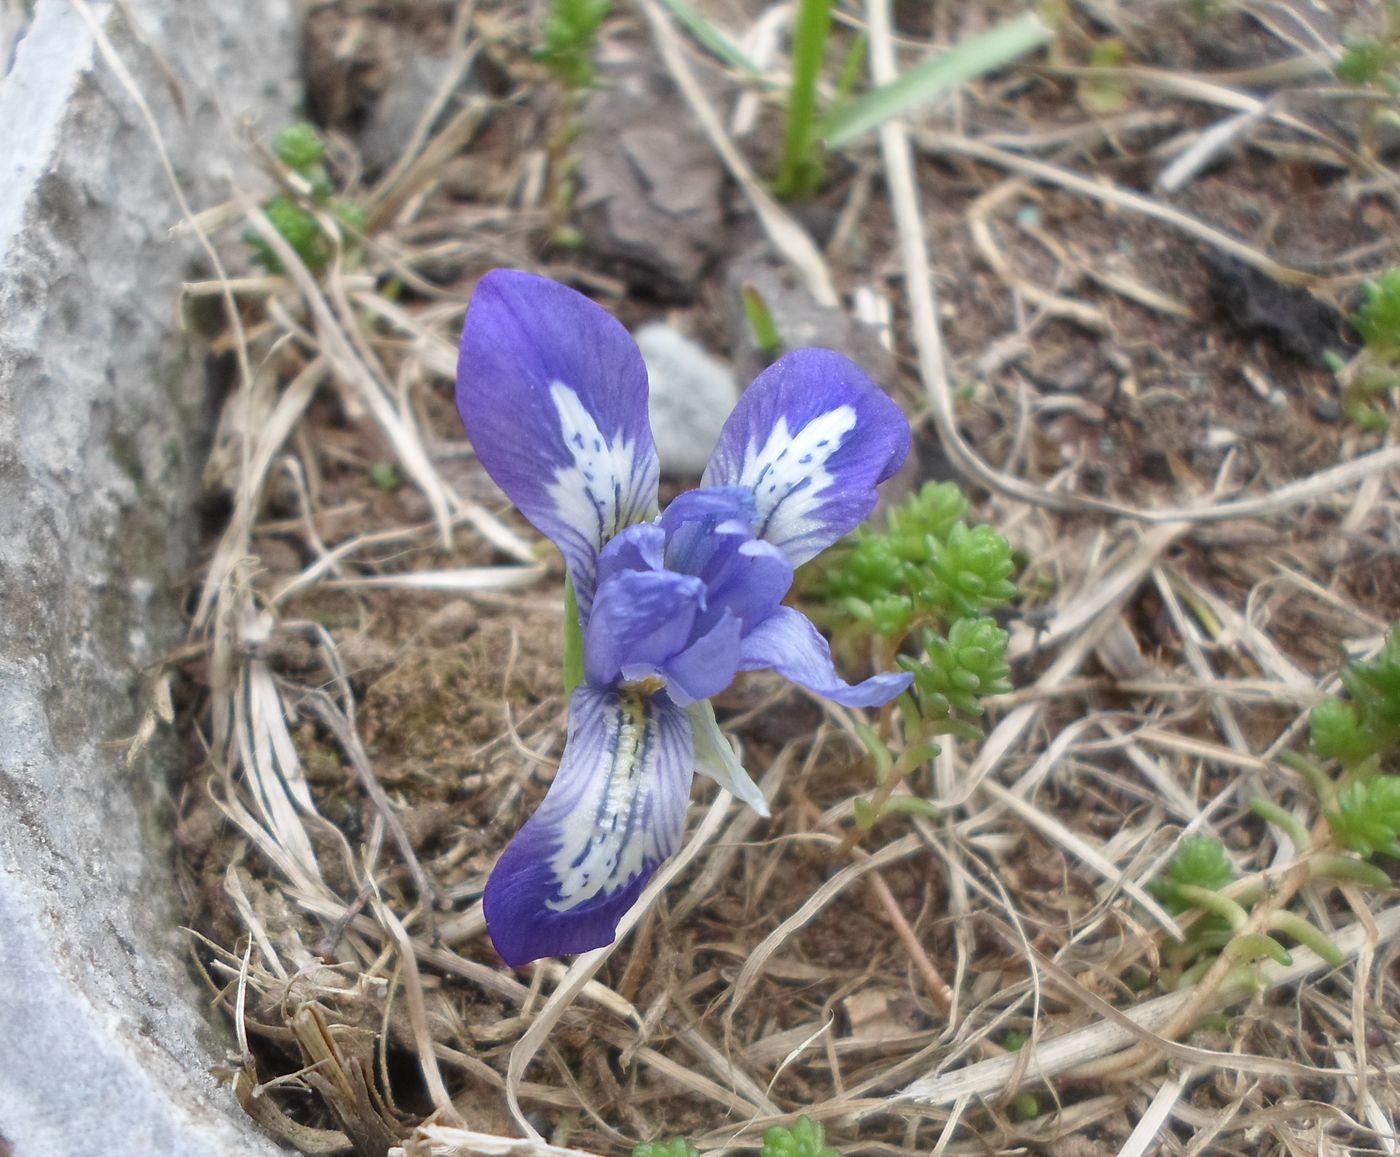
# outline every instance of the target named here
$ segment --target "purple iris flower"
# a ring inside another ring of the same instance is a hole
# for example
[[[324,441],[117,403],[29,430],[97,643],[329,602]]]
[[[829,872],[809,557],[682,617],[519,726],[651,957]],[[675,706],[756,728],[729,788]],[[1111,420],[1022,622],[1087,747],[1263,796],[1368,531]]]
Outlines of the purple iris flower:
[[[626,329],[601,308],[568,287],[524,273],[497,269],[480,280],[466,316],[457,381],[458,405],[480,462],[521,512],[562,551],[578,599],[585,680],[572,694],[567,741],[559,770],[541,806],[505,849],[487,884],[483,903],[489,932],[500,956],[511,965],[606,945],[649,879],[680,842],[694,773],[700,771],[766,816],[766,802],[719,729],[709,701],[743,671],[771,668],[810,690],[850,707],[883,705],[908,687],[910,674],[880,674],[852,686],[837,676],[826,641],[802,614],[782,604],[798,567],[853,529],[876,504],[876,486],[896,472],[910,448],[910,427],[898,408],[853,362],[830,350],[808,349],[790,352],[758,377],[729,417],[699,489],[684,493],[658,514],[658,463],[648,419],[646,368]]]

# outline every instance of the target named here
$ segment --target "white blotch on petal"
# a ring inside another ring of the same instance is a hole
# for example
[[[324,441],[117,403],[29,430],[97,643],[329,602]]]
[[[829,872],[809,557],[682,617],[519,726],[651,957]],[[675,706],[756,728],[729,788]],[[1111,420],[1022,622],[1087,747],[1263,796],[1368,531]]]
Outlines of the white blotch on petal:
[[[780,416],[761,448],[751,442],[746,448],[739,484],[753,490],[757,507],[756,532],[760,538],[778,545],[792,542],[820,529],[822,524],[816,514],[834,477],[824,467],[857,424],[856,410],[848,404],[816,416],[794,434],[789,433],[786,416]]]
[[[557,381],[549,388],[560,422],[561,435],[572,457],[572,463],[557,469],[548,493],[561,519],[598,547],[624,527],[655,516],[654,480],[651,484],[652,497],[648,500],[646,480],[637,478],[636,441],[626,439],[621,431],[609,442],[574,390]]]
[[[680,838],[685,808],[667,807],[660,797],[670,786],[659,772],[664,740],[643,694],[623,694],[605,709],[605,760],[594,774],[580,777],[580,791],[568,802],[569,811],[559,828],[562,843],[549,862],[557,884],[556,899],[546,902],[555,911],[568,911],[602,893],[612,894],[635,879],[649,863],[654,864],[668,856]]]

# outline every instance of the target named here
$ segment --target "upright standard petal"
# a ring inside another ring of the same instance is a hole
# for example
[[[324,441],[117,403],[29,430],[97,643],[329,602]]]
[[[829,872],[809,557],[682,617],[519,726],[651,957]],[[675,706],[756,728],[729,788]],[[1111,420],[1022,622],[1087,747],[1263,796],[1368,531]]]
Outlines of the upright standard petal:
[[[849,532],[869,514],[876,501],[875,487],[894,473],[906,457],[911,441],[910,426],[895,403],[850,360],[830,350],[804,349],[787,354],[754,381],[728,420],[701,484],[706,487],[741,486],[754,494],[756,536],[780,548],[794,569]]]
[[[547,279],[511,270],[495,270],[481,279],[470,303],[462,338],[457,379],[457,400],[466,429],[482,465],[523,514],[559,547],[567,561],[585,620],[592,602],[596,556],[602,545],[625,526],[651,519],[657,512],[658,463],[647,416],[648,377],[637,347],[621,324],[583,295]]]
[[[745,670],[769,668],[823,697],[847,706],[868,707],[883,705],[907,689],[914,677],[909,672],[877,674],[856,685],[847,684],[835,671],[828,643],[805,616],[789,607],[781,607],[743,639],[741,667]]]
[[[517,966],[542,957],[583,952],[612,942],[621,916],[631,907],[654,872],[680,843],[693,773],[694,749],[690,717],[664,697],[579,688],[571,700],[569,735],[559,771],[543,803],[506,848],[486,885],[484,907],[488,930],[497,951],[507,963]]]

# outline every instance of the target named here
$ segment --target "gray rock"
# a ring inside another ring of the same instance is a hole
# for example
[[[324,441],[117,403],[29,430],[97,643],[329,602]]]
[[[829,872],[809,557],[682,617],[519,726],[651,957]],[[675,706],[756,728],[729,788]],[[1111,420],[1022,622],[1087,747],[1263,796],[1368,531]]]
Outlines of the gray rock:
[[[414,52],[406,58],[376,105],[358,140],[366,174],[371,177],[378,175],[398,161],[405,147],[454,67],[450,57]],[[439,120],[450,116],[457,106],[457,101],[448,100],[439,115]]]
[[[78,9],[60,0],[40,0],[0,87],[0,535],[0,1016],[0,1150],[22,1157],[235,1157],[280,1152],[251,1126],[210,1073],[229,1047],[202,1017],[177,919],[170,868],[169,759],[148,758],[129,769],[110,742],[137,730],[142,670],[180,636],[179,590],[189,559],[191,497],[197,492],[193,434],[206,420],[202,366],[177,336],[180,282],[196,271],[194,244],[171,236],[181,217],[151,136]],[[226,197],[244,110],[271,132],[292,117],[296,34],[290,0],[129,0],[123,5],[89,0],[96,22],[149,103],[182,187],[196,208]]]
[[[853,359],[871,378],[889,388],[898,376],[893,356],[881,342],[876,330],[854,319],[846,311],[817,303],[800,279],[764,241],[743,252],[730,264],[725,281],[725,306],[737,376],[747,383],[769,364],[771,358],[757,346],[744,310],[743,293],[746,287],[756,292],[772,317],[785,349],[820,347],[835,350]]]
[[[649,414],[662,474],[674,478],[692,478],[700,476],[709,460],[724,423],[738,399],[739,391],[731,371],[689,338],[667,323],[654,323],[641,328],[634,336],[646,364],[650,383]]]
[[[690,302],[707,265],[725,249],[724,168],[668,77],[648,54],[642,53],[626,62],[607,68],[581,114],[584,130],[577,145],[579,189],[574,204],[586,251],[626,281],[631,290],[669,301]]]

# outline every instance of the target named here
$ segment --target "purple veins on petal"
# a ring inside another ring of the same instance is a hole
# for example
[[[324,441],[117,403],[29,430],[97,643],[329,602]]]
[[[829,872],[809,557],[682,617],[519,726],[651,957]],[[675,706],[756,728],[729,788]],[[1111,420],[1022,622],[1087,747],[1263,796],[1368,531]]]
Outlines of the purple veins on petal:
[[[787,354],[754,381],[727,422],[701,484],[706,487],[742,487],[754,495],[756,535],[781,549],[793,568],[810,559],[858,525],[875,506],[877,485],[899,469],[912,442],[909,425],[896,404],[850,360],[830,350],[802,349]]]
[[[543,803],[506,848],[488,880],[483,902],[488,931],[500,956],[516,967],[541,957],[584,952],[612,942],[621,917],[630,909],[659,865],[675,851],[682,833],[695,762],[691,717],[664,697],[581,687],[571,700],[569,733],[561,765]]]
[[[594,592],[594,566],[598,550],[621,529],[656,515],[658,464],[647,416],[647,375],[638,350],[623,326],[588,298],[556,282],[512,270],[495,270],[480,280],[468,309],[458,363],[457,398],[464,424],[482,465],[527,519],[558,546],[567,559],[582,612],[586,615]]]

